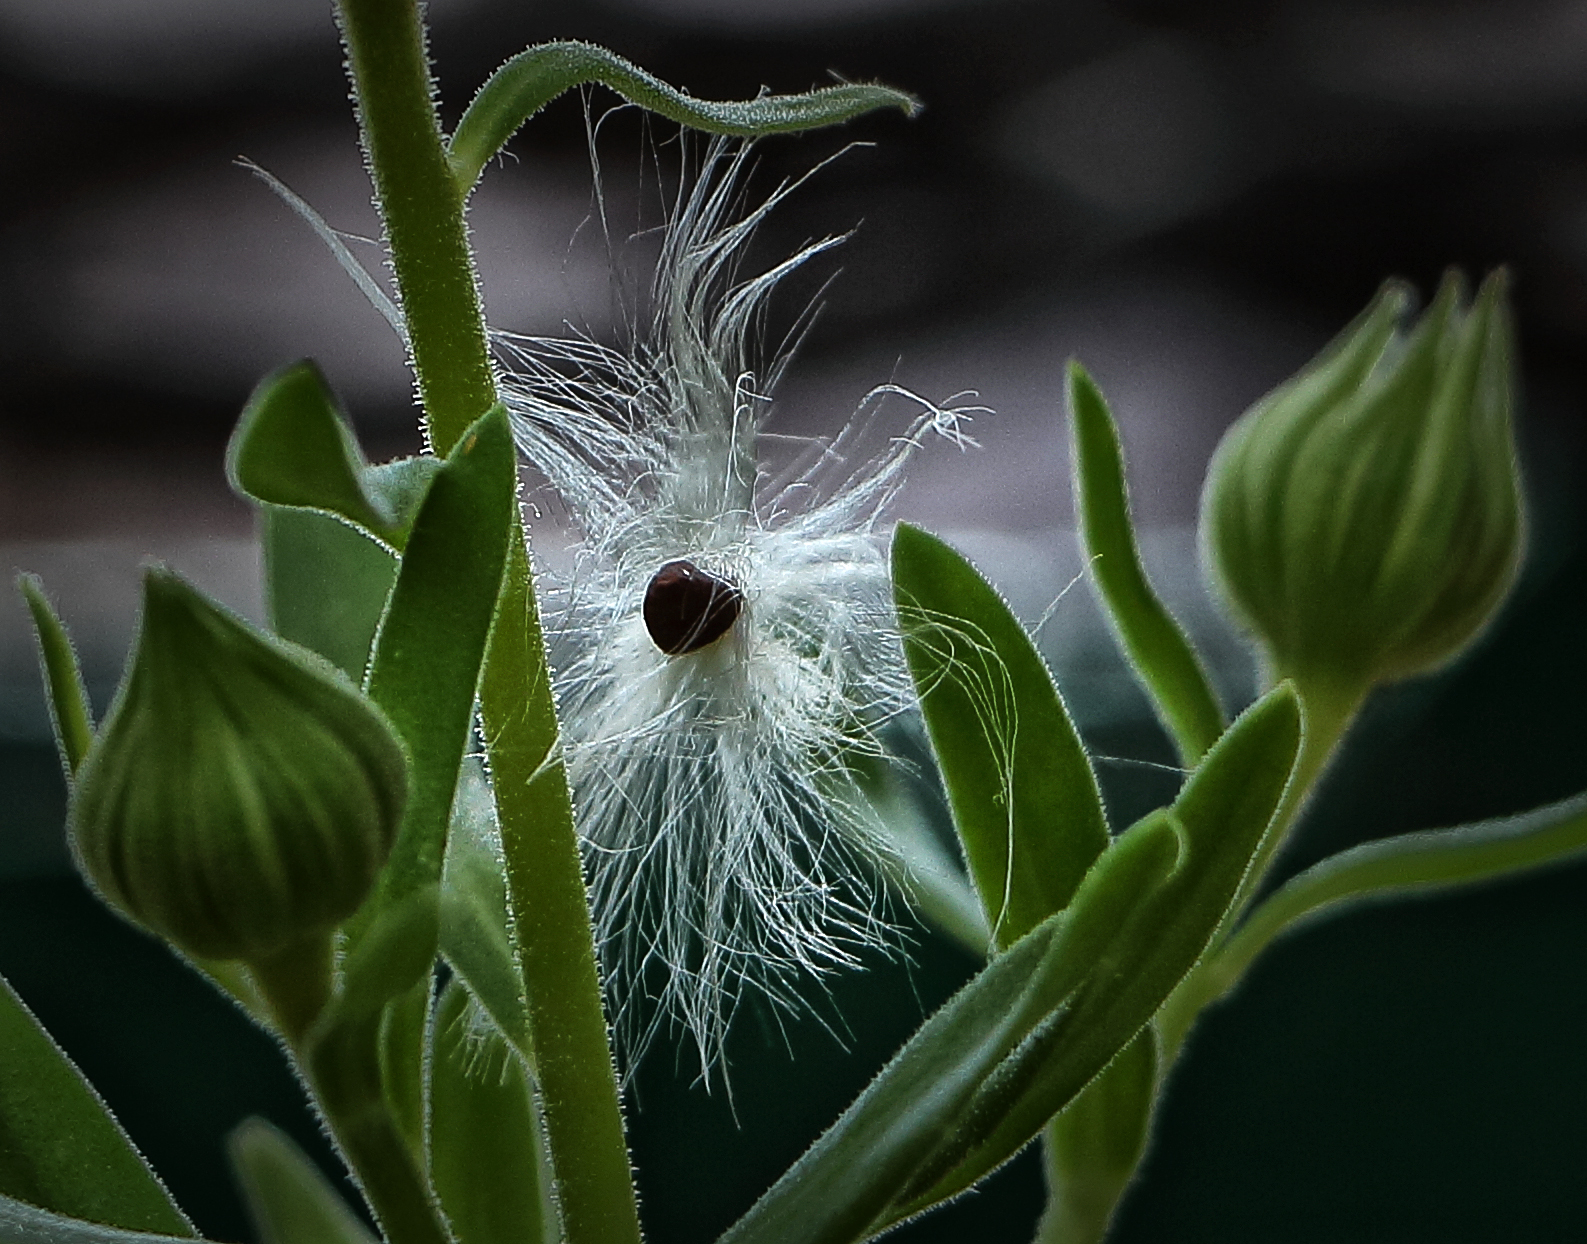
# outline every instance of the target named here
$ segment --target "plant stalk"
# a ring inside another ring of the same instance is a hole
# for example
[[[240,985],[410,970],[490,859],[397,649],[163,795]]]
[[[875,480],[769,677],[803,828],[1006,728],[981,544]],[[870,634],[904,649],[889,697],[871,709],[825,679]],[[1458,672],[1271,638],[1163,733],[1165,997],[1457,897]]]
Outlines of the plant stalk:
[[[480,699],[491,775],[508,869],[508,887],[521,960],[551,1161],[567,1244],[637,1244],[641,1235],[577,840],[563,767],[555,760],[558,737],[538,614],[522,530],[515,522],[501,598],[481,680]],[[363,137],[385,223],[432,449],[444,455],[466,428],[498,399],[460,196],[444,149],[417,0],[337,0]]]

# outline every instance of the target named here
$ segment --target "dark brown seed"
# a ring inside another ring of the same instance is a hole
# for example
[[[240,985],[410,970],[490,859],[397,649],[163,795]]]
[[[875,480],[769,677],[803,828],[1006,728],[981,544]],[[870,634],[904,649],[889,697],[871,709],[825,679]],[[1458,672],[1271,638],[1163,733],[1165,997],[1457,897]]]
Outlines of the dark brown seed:
[[[665,563],[650,580],[643,604],[643,617],[649,634],[660,650],[674,656],[694,652],[714,642],[731,628],[742,611],[744,597],[733,583],[703,570],[688,560],[680,559]]]

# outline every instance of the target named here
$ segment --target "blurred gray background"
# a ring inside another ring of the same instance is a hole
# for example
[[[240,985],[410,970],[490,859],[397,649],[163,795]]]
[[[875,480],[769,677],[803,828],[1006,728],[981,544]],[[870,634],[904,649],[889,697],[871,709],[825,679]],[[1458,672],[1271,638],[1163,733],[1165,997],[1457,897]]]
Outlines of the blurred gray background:
[[[1116,406],[1151,570],[1212,657],[1232,706],[1252,691],[1250,658],[1201,589],[1192,531],[1203,467],[1224,426],[1342,327],[1390,274],[1429,289],[1446,267],[1512,266],[1525,372],[1521,435],[1535,504],[1532,563],[1515,603],[1481,650],[1451,673],[1379,698],[1310,820],[1289,867],[1369,836],[1513,811],[1587,786],[1582,630],[1587,348],[1587,2],[1450,3],[939,0],[434,0],[433,48],[448,124],[495,65],[530,42],[559,37],[597,40],[703,98],[798,90],[839,77],[887,81],[923,97],[919,119],[879,114],[838,131],[763,143],[755,181],[762,192],[857,141],[770,219],[756,246],[767,263],[816,236],[855,231],[840,251],[783,293],[785,323],[835,274],[821,313],[778,397],[784,431],[832,431],[884,381],[941,401],[969,389],[997,413],[976,420],[981,451],[925,453],[898,510],[959,542],[1034,623],[1076,576],[1060,379],[1069,356],[1084,360]],[[0,564],[41,572],[76,635],[100,706],[115,684],[135,614],[139,561],[160,556],[245,613],[260,614],[259,564],[248,509],[227,492],[220,465],[230,426],[261,373],[305,354],[319,358],[377,458],[419,447],[401,346],[308,229],[235,159],[256,160],[349,234],[378,236],[327,0],[0,0]],[[1587,881],[1580,868],[1467,896],[1358,914],[1292,940],[1201,1030],[1120,1226],[1121,1240],[1569,1239],[1586,1214],[1587,1080],[1573,1047],[1587,1015]],[[150,945],[95,909],[71,873],[59,827],[64,803],[20,602],[0,593],[0,967],[89,1071],[208,1233],[239,1240],[249,1231],[221,1169],[217,1138],[250,1109],[269,1114],[330,1160],[267,1043]],[[807,1024],[792,1064],[779,1039],[745,1024],[737,1110],[696,1090],[661,1056],[640,1080],[634,1128],[650,1230],[657,1241],[702,1240],[729,1223],[971,966],[921,933],[913,966],[892,965],[888,990],[835,983],[844,1040]],[[488,173],[471,214],[492,326],[531,333],[616,331],[609,257],[595,235],[585,105],[575,94],[548,108]],[[1115,820],[1167,797],[1173,782],[1129,762],[1168,757],[1082,586],[1059,599],[1039,636],[1103,765]],[[909,1239],[1027,1239],[1040,1194],[1028,1158]],[[656,222],[650,154],[669,136],[625,113],[603,127],[600,152],[613,218]],[[545,544],[557,542],[554,505],[533,519]]]

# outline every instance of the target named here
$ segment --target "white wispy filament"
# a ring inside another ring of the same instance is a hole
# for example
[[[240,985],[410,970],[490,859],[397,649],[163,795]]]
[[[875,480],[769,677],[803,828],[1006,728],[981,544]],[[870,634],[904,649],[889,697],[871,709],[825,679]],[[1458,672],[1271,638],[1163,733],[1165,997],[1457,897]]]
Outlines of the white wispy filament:
[[[759,370],[756,358],[766,297],[781,278],[834,241],[815,243],[768,271],[741,280],[738,263],[754,227],[790,192],[786,185],[753,211],[739,211],[745,149],[714,144],[669,213],[645,324],[623,350],[582,339],[497,337],[505,366],[503,392],[521,449],[564,502],[581,538],[570,575],[543,575],[558,708],[610,998],[630,1060],[669,1019],[688,1029],[709,1079],[735,1008],[749,988],[793,1008],[802,980],[854,962],[888,933],[869,858],[887,849],[849,767],[855,756],[880,752],[877,729],[912,704],[877,527],[909,457],[929,433],[963,446],[970,408],[944,408],[914,398],[920,412],[880,454],[855,468],[845,462],[858,426],[816,446],[791,480],[769,480],[756,453],[786,350]],[[742,611],[722,638],[681,656],[664,654],[648,630],[641,609],[654,574],[679,558],[731,584],[742,596]]]

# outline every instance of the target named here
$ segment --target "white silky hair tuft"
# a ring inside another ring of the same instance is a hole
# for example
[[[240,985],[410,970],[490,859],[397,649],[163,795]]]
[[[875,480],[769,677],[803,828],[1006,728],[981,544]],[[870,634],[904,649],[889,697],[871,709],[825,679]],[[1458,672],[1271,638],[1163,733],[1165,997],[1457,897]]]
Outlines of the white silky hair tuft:
[[[503,394],[520,448],[565,506],[581,538],[569,571],[540,570],[563,745],[587,866],[599,947],[619,1039],[630,1069],[662,1028],[676,1022],[692,1037],[706,1084],[720,1068],[726,1034],[738,1005],[753,990],[786,1009],[799,1009],[809,980],[857,963],[868,948],[895,944],[874,862],[890,848],[851,768],[856,757],[883,754],[879,729],[915,702],[902,654],[879,524],[912,454],[929,435],[970,446],[964,423],[982,407],[935,405],[891,384],[878,387],[839,436],[814,443],[788,479],[771,480],[756,455],[787,348],[758,359],[767,297],[783,277],[842,239],[816,241],[767,271],[740,277],[745,247],[758,225],[799,183],[786,184],[746,211],[741,188],[752,146],[716,139],[682,178],[664,230],[644,324],[632,323],[621,350],[581,337],[561,339],[497,335]],[[656,570],[682,558],[739,590],[743,608],[725,636],[694,651],[667,656],[648,633],[641,609]],[[862,427],[888,394],[911,399],[919,411],[879,455],[849,467]]]

